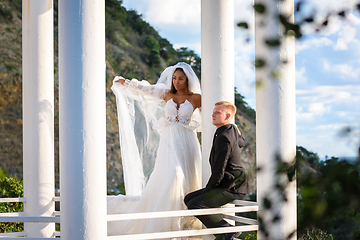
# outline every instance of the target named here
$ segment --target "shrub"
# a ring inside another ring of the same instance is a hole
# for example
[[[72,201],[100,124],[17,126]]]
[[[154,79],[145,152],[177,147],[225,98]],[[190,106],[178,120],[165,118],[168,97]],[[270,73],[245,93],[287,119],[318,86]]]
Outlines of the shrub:
[[[1,180],[5,179],[6,175],[3,169],[1,167],[0,170],[0,180]]]
[[[245,237],[245,240],[257,240],[257,233],[253,233],[248,235]]]
[[[332,240],[334,239],[332,235],[327,233],[326,231],[319,229],[314,228],[310,229],[307,229],[305,233],[301,235],[298,239],[301,240]]]
[[[0,179],[0,198],[15,198],[22,197],[23,195],[23,183],[15,178],[12,178],[6,177],[2,179]],[[23,210],[23,204],[19,202],[14,202],[10,203],[0,203],[0,213],[18,212],[22,212]],[[4,233],[9,232],[22,232],[23,230],[23,223],[13,223],[3,222],[1,223],[0,224],[0,232]]]

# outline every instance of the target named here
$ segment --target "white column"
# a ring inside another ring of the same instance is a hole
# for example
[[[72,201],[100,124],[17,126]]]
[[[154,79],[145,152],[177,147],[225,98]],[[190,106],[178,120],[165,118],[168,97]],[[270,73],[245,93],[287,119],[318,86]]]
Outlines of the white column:
[[[210,166],[208,161],[212,144],[213,136],[216,129],[212,124],[212,112],[216,102],[224,100],[234,103],[234,0],[201,0],[201,55],[202,61],[201,65],[202,71],[201,75],[202,87],[202,130],[203,178],[203,186],[207,183],[211,173]]]
[[[24,211],[26,216],[52,216],[54,209],[54,204],[52,200],[54,196],[54,91],[53,84],[54,80],[53,53],[53,4],[52,0],[37,1],[22,0],[22,50],[23,72],[23,87],[22,91],[23,107],[23,178],[24,196],[26,201],[24,205]],[[55,223],[25,223],[24,227],[28,237],[51,237],[55,230]]]
[[[106,118],[105,81],[105,0],[92,1],[72,0],[60,0],[59,5],[59,81],[60,151],[60,188],[61,210],[61,239],[66,240],[70,239],[79,240],[83,239],[90,240],[106,239],[107,232],[106,213]]]
[[[272,211],[258,211],[258,216],[263,218],[266,222],[266,226],[270,235],[269,239],[285,239],[289,234],[295,230],[297,225],[296,208],[296,180],[287,186],[286,191],[288,202],[282,202],[281,197],[275,189],[274,184],[277,179],[275,172],[276,168],[276,156],[278,153],[283,161],[290,162],[294,160],[296,153],[296,126],[295,93],[295,64],[294,37],[281,38],[283,42],[280,48],[276,47],[270,48],[264,43],[266,39],[280,38],[283,31],[277,17],[278,13],[283,13],[293,21],[294,19],[294,2],[290,0],[283,1],[281,5],[279,1],[256,0],[255,4],[262,4],[266,6],[266,14],[255,14],[255,53],[256,59],[261,59],[265,60],[265,66],[260,68],[256,68],[256,79],[258,82],[256,90],[256,134],[257,166],[261,168],[257,175],[257,202],[262,205],[264,197],[268,197],[272,203]],[[278,222],[273,223],[272,218],[279,213],[282,219]],[[265,239],[264,235],[258,233],[258,239]],[[291,238],[296,240],[296,234]]]

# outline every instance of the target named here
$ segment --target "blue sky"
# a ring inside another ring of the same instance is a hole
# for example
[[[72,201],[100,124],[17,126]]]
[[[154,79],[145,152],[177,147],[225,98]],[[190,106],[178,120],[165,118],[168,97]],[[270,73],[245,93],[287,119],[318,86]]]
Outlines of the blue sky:
[[[312,28],[305,29],[305,37],[296,42],[296,111],[297,145],[302,146],[313,152],[318,153],[320,158],[327,156],[357,156],[357,152],[360,142],[360,28],[360,14],[356,12],[347,15],[345,19],[333,18],[326,29],[316,34]],[[123,7],[135,10],[158,31],[161,36],[169,40],[175,48],[186,47],[193,50],[201,56],[201,20],[200,9],[201,0],[123,0]],[[254,58],[253,19],[252,0],[234,0],[234,7],[235,49],[234,53],[235,65],[235,85],[240,93],[245,96],[245,100],[255,109],[255,76],[253,64]],[[341,9],[355,5],[359,0],[310,0],[304,5],[305,13],[317,9],[317,16],[322,17],[330,11]],[[250,22],[250,30],[244,31],[235,25],[242,21]],[[354,129],[348,137],[341,137],[341,131],[348,126]],[[250,38],[250,42],[246,42],[246,38]]]

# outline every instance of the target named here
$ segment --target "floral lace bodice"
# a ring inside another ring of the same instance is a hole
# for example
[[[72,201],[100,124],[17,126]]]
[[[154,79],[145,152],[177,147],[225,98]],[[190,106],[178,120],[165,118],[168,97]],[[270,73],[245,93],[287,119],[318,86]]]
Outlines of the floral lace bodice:
[[[168,100],[165,106],[165,116],[168,121],[174,123],[179,123],[183,125],[189,125],[190,121],[191,121],[191,117],[193,113],[193,105],[187,100],[178,107],[176,103],[171,99],[169,100]]]

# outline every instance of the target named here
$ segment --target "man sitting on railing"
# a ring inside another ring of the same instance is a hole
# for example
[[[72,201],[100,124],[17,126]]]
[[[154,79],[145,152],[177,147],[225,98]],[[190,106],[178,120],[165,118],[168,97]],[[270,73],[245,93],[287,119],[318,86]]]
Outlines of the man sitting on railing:
[[[245,195],[249,193],[249,185],[247,181],[245,172],[241,163],[240,154],[240,148],[245,146],[245,141],[237,127],[231,123],[233,117],[236,111],[236,107],[230,102],[222,101],[216,103],[212,116],[212,124],[217,127],[214,137],[209,160],[211,167],[211,175],[205,188],[190,193],[185,197],[184,201],[189,209],[218,208],[235,200],[245,199]],[[215,215],[211,215],[195,216],[208,228],[223,227],[227,227],[231,226],[228,222],[223,219],[219,213]],[[216,234],[216,240],[230,240],[236,238],[241,233],[234,233]]]

